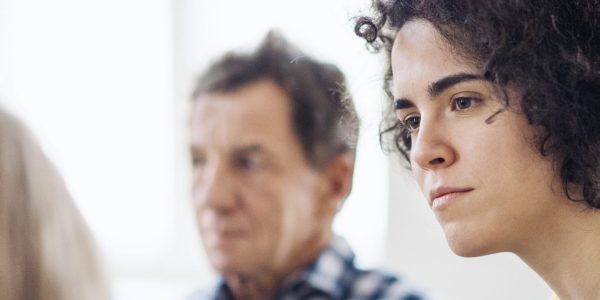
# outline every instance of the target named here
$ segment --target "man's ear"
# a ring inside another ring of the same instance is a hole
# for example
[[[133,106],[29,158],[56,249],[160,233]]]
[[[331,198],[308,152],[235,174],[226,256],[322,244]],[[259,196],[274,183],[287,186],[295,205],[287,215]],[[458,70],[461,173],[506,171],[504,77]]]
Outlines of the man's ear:
[[[354,156],[349,153],[345,153],[337,156],[323,171],[323,176],[322,180],[323,184],[323,192],[321,197],[325,210],[333,216],[342,205],[345,199],[351,191],[354,166]]]

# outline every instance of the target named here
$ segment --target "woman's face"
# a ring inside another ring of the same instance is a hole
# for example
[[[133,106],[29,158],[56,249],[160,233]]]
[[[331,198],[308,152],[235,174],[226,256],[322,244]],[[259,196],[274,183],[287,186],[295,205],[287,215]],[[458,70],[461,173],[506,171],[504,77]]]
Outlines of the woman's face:
[[[562,188],[554,173],[551,161],[539,155],[533,143],[534,131],[519,108],[519,94],[509,88],[504,92],[481,77],[481,71],[476,67],[465,62],[449,49],[437,30],[429,22],[417,20],[408,23],[397,33],[392,52],[393,90],[397,118],[411,130],[412,147],[410,154],[413,173],[428,203],[442,227],[450,246],[455,253],[462,256],[475,256],[504,251],[526,251],[528,243],[541,234],[548,219],[552,218],[557,206],[563,205]]]

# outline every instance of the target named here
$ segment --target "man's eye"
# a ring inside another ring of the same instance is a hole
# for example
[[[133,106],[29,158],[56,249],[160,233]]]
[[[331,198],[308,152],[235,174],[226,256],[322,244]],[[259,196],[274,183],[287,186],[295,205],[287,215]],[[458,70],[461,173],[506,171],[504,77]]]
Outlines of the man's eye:
[[[196,155],[192,155],[192,166],[195,167],[199,167],[204,165],[206,161],[204,157]]]
[[[459,110],[457,111],[466,110],[472,107],[476,99],[468,97],[458,97],[454,99],[453,98],[452,109],[455,110]]]
[[[252,170],[256,169],[260,167],[260,159],[253,157],[245,157],[239,159],[237,165],[242,169],[248,170]]]
[[[420,125],[420,116],[416,116],[412,115],[407,117],[402,121],[407,129],[411,132],[412,132],[418,129]]]

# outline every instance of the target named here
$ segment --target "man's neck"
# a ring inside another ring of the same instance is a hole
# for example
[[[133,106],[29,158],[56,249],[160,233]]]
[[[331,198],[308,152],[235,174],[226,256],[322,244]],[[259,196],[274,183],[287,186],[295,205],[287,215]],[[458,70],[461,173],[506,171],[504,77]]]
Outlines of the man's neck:
[[[251,274],[227,274],[223,276],[235,300],[259,300],[272,299],[287,280],[293,277],[314,262],[327,247],[332,239],[332,232],[327,233],[311,241],[310,245],[303,249],[299,249],[299,253],[295,253],[290,256],[291,261],[279,268],[274,265],[265,266],[263,269]]]
[[[225,279],[234,299],[245,300],[271,299],[276,293],[279,282],[278,278],[263,275],[257,276],[248,276],[236,274],[227,276]]]

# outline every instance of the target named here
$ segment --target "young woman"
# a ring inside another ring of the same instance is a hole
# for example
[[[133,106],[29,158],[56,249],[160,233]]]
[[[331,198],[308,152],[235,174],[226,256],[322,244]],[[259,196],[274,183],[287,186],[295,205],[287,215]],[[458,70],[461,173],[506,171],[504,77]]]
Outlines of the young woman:
[[[600,3],[596,1],[561,1],[398,0],[394,1],[375,1],[376,16],[359,18],[355,30],[376,48],[384,49],[390,59],[386,88],[392,98],[393,120],[382,134],[392,133],[396,147],[410,163],[412,171],[432,210],[441,224],[451,249],[460,256],[477,256],[507,251],[517,254],[549,284],[561,299],[600,299],[600,122]]]

